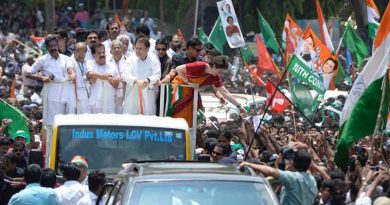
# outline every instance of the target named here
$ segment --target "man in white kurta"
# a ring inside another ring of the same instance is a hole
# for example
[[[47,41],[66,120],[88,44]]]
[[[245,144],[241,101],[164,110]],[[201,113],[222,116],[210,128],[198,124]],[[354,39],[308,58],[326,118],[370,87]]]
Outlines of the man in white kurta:
[[[68,57],[59,53],[58,36],[54,35],[48,35],[45,39],[45,43],[48,53],[38,58],[27,73],[26,77],[33,79],[42,81],[44,84],[43,89],[41,94],[43,107],[43,123],[46,134],[46,149],[51,151],[51,146],[52,126],[55,115],[60,114],[67,114],[66,105],[67,97],[63,95],[70,92],[74,92],[74,90],[69,90],[67,86],[65,86],[68,80],[68,76],[66,66],[66,64]],[[49,159],[49,152],[46,152],[46,158]]]
[[[137,39],[135,45],[135,49],[136,55],[131,56],[128,60],[128,63],[131,67],[123,73],[122,77],[126,84],[126,89],[124,105],[124,113],[132,114],[155,115],[156,113],[156,105],[155,101],[156,97],[156,91],[157,87],[154,85],[159,81],[161,74],[160,63],[156,55],[149,53],[150,44],[147,38],[143,37]]]
[[[67,90],[65,84],[68,79],[66,64],[68,57],[59,53],[58,50],[59,49],[57,35],[49,35],[45,40],[46,47],[49,53],[37,59],[37,61],[32,65],[30,69],[27,73],[27,77],[34,79],[44,81],[44,86],[42,91],[43,109],[43,124],[48,126],[52,125],[54,118],[56,114],[66,114],[66,99],[64,99],[64,93],[69,92],[74,92],[71,90]]]
[[[120,81],[118,72],[117,71],[113,64],[106,62],[105,50],[104,45],[100,43],[95,43],[97,44],[92,45],[91,50],[95,60],[87,62],[87,66],[88,70],[87,72],[87,76],[91,83],[91,94],[89,100],[90,106],[91,104],[92,113],[115,113],[115,97],[116,89]]]
[[[87,34],[86,42],[87,46],[87,52],[85,56],[85,60],[87,61],[92,60],[94,60],[90,47],[91,47],[93,43],[94,44],[99,42],[99,39],[98,32],[94,30],[90,30]]]
[[[129,66],[126,61],[124,56],[122,54],[123,46],[124,46],[122,42],[118,40],[114,40],[112,43],[111,48],[111,55],[109,58],[109,63],[111,63],[116,69],[116,70],[121,78],[123,72],[127,69],[129,68]],[[116,88],[115,101],[115,113],[120,114],[124,113],[123,112],[124,91],[125,82],[120,82],[117,89]]]
[[[80,42],[75,45],[75,50],[74,55],[71,56],[67,62],[67,67],[70,78],[72,81],[76,92],[71,92],[75,95],[69,100],[73,99],[75,101],[71,102],[75,105],[77,114],[91,113],[91,109],[89,105],[89,101],[90,89],[89,81],[87,81],[87,66],[85,58],[87,49],[87,44]]]

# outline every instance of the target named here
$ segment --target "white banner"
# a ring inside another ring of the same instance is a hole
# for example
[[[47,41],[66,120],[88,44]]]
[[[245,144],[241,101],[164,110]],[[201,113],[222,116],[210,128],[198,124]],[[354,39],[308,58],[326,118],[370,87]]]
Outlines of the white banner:
[[[236,48],[245,46],[245,42],[239,26],[237,17],[232,3],[231,0],[225,0],[217,2],[217,5],[219,13],[224,30],[225,35],[228,43],[231,48]]]

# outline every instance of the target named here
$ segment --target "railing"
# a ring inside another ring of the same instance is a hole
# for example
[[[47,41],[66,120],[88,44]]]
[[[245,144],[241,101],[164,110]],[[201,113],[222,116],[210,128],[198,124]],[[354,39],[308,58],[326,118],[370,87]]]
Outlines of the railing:
[[[193,107],[192,114],[193,112],[192,118],[193,124],[192,122],[192,127],[189,128],[190,132],[190,136],[191,158],[192,160],[194,158],[196,143],[196,138],[197,118],[198,100],[199,92],[199,88],[198,86],[186,85],[179,85],[182,87],[186,87],[193,88],[193,96],[194,94],[193,103]],[[167,116],[165,114],[165,94],[166,88],[169,84],[162,84],[160,87],[160,103],[159,116],[163,117]]]

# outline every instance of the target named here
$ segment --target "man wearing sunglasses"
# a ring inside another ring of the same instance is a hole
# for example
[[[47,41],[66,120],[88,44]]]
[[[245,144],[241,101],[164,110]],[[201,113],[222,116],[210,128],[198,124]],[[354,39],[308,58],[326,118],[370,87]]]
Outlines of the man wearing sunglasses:
[[[155,50],[156,48],[158,59],[159,57],[161,71],[161,75],[160,82],[158,82],[158,84],[169,83],[170,81],[169,73],[170,71],[170,67],[172,64],[171,60],[167,54],[168,44],[168,43],[165,39],[161,39],[156,41]]]
[[[199,56],[202,50],[202,42],[197,38],[192,38],[187,41],[186,47],[186,51],[182,52],[180,52],[172,56],[172,64],[170,68],[170,71],[168,75],[170,79],[169,80],[169,81],[173,79],[176,75],[176,70],[175,70],[177,66],[186,64],[201,60]]]

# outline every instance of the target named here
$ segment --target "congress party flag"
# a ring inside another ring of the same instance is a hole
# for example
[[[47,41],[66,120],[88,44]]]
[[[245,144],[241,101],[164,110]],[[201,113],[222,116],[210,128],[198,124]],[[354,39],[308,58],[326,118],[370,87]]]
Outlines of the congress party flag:
[[[320,27],[321,39],[324,44],[333,52],[335,50],[332,43],[325,21],[322,11],[321,6],[319,2],[319,0],[316,0],[316,9],[318,17],[319,27]]]
[[[309,25],[303,34],[298,47],[295,52],[287,68],[295,77],[309,85],[312,89],[321,94],[324,94],[326,90],[334,87],[334,79],[337,75],[338,71],[338,55],[332,55],[331,51],[326,47],[316,35],[312,30]]]
[[[390,27],[384,23],[379,26],[377,36],[374,42],[374,52],[373,54],[354,83],[343,108],[341,117],[340,118],[340,131],[338,144],[336,146],[335,161],[338,166],[346,168],[349,155],[349,150],[353,143],[362,138],[373,134],[376,124],[378,115],[382,118],[383,123],[380,127],[384,129],[387,120],[389,101],[389,84],[388,80],[390,49]],[[390,7],[388,5],[383,18],[390,18]],[[384,99],[382,99],[382,91],[384,91]],[[382,112],[380,112],[380,108],[382,105]],[[382,101],[384,104],[380,105]]]
[[[301,36],[303,32],[302,30],[290,16],[291,15],[287,14],[283,29],[282,39],[283,43],[282,44],[285,50],[285,61],[287,65],[289,61],[293,55],[295,51],[295,50],[298,46],[301,39]]]
[[[368,27],[368,29],[369,35],[371,39],[375,39],[376,33],[379,26],[379,19],[380,17],[379,12],[373,0],[366,0],[367,8]]]

